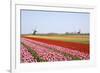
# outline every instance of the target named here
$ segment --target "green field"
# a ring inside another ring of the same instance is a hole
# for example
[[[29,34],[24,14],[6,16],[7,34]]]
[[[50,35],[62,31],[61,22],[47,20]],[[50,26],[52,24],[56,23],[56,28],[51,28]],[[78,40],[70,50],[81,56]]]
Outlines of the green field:
[[[89,44],[89,35],[87,34],[75,34],[71,35],[73,34],[69,35],[48,35],[44,34],[46,35],[22,35],[25,36],[30,37],[43,38],[53,40],[58,40],[66,42],[73,42],[85,44]]]

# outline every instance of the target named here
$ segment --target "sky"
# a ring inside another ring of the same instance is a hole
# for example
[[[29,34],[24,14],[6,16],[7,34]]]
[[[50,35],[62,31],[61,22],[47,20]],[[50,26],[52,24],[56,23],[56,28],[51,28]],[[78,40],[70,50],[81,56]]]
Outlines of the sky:
[[[58,33],[73,32],[78,32],[80,30],[81,33],[89,33],[89,29],[90,15],[89,13],[82,13],[76,12],[78,13],[74,12],[62,12],[46,11],[42,11],[26,10],[21,10],[21,34],[27,34],[32,33],[36,28],[38,34],[39,33]]]

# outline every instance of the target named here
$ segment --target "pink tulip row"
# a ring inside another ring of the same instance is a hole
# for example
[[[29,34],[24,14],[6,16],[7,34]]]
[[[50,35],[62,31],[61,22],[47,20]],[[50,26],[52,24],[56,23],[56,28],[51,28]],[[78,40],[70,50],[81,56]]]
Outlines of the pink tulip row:
[[[48,44],[37,41],[34,41],[29,39],[23,38],[26,40],[32,43],[38,44],[42,46],[48,47],[48,48],[57,50],[58,51],[66,53],[79,58],[83,60],[87,60],[91,57],[88,56],[90,55],[76,50],[71,50],[73,49],[66,48],[59,46]]]
[[[21,51],[20,49],[21,53],[21,62],[25,62],[23,63],[27,62],[26,63],[36,62],[36,58],[35,60],[34,57],[32,57],[31,53],[29,53],[26,47],[24,47],[21,43]]]
[[[69,60],[73,59],[69,56],[70,57],[66,57],[59,53],[55,52],[54,51],[42,46],[38,45],[26,40],[27,39],[22,38],[21,41],[22,42],[28,46],[32,49],[34,50],[32,51],[35,51],[38,55],[40,57],[44,60],[49,62],[50,61],[61,61]]]

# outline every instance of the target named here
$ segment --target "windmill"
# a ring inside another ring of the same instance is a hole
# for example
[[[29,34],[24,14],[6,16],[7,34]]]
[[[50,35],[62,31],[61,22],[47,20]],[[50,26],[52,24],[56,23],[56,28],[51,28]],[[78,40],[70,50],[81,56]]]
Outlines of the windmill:
[[[81,33],[81,30],[80,30],[76,33],[79,34]]]
[[[33,27],[35,27],[33,31],[33,35],[36,35],[37,30],[36,26]]]

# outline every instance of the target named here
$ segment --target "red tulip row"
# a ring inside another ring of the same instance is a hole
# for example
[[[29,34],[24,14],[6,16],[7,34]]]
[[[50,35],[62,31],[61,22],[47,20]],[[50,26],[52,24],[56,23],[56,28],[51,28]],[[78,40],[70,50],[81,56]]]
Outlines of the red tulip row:
[[[59,46],[48,44],[37,41],[32,40],[24,38],[26,40],[32,43],[34,43],[38,45],[40,45],[44,47],[58,51],[62,53],[70,54],[70,55],[80,58],[82,60],[87,60],[91,57],[88,56],[90,55],[76,50],[71,50],[73,49],[66,48]],[[83,49],[84,49],[84,48],[83,47]]]
[[[34,57],[30,54],[32,53],[29,53],[26,47],[24,47],[21,43],[21,51],[20,49],[21,53],[21,62],[25,62],[23,63],[27,62],[26,63],[36,62],[36,58],[35,60]]]
[[[38,44],[33,43],[24,38],[22,38],[21,41],[23,43],[28,46],[30,47],[28,48],[30,48],[37,53],[39,57],[40,57],[44,60],[49,62],[50,61],[61,61],[69,60],[73,59],[69,56],[70,57],[66,57],[61,54],[49,49],[49,48],[44,47]],[[34,42],[35,42],[35,41],[34,40]]]

